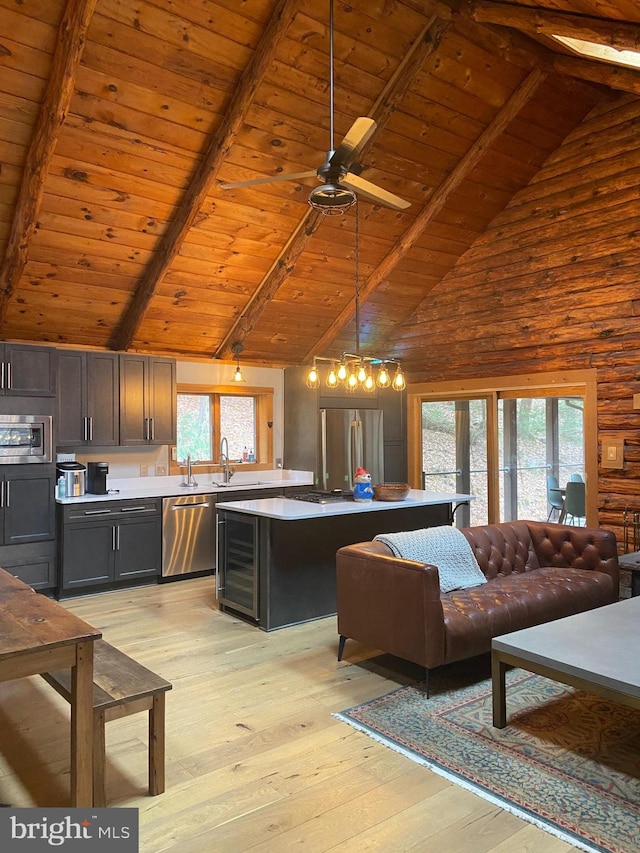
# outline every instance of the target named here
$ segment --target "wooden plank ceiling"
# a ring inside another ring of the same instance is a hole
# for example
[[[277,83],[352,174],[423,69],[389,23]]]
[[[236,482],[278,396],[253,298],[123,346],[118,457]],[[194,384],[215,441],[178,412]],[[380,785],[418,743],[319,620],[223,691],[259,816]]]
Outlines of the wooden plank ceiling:
[[[242,342],[246,362],[278,365],[303,363],[315,354],[336,354],[354,348],[355,212],[326,218],[306,203],[316,177],[228,190],[220,184],[318,168],[329,150],[329,0],[0,0],[0,337],[10,339],[229,359],[233,342]],[[360,338],[363,353],[400,351],[405,325],[439,286],[453,286],[456,263],[592,108],[623,93],[640,94],[640,71],[577,57],[549,35],[572,35],[624,48],[640,48],[640,5],[634,0],[550,0],[471,4],[428,0],[335,0],[335,137],[339,141],[357,116],[374,117],[378,127],[362,158],[364,177],[412,203],[400,212],[359,199]]]

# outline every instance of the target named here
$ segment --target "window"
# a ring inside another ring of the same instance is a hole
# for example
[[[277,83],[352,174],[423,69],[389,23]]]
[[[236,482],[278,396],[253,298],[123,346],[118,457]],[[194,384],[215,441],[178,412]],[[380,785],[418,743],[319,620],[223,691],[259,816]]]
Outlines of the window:
[[[177,433],[176,458],[181,463],[189,454],[194,462],[217,464],[219,460],[221,438],[228,440],[230,462],[272,463],[273,457],[271,433],[273,422],[273,389],[244,388],[240,391],[223,387],[214,388],[182,385],[178,387],[177,404]]]
[[[229,448],[229,460],[255,461],[256,434],[255,423],[255,399],[250,396],[234,396],[220,395],[220,436],[227,437]]]
[[[594,369],[561,372],[413,385],[408,397],[409,471],[412,484],[424,483],[424,488],[475,495],[470,507],[461,506],[456,513],[457,527],[524,518],[546,520],[549,515],[547,476],[554,475],[562,487],[577,474],[587,483],[587,518],[597,525],[597,491],[598,457],[596,375]]]
[[[184,394],[178,393],[177,400],[177,456],[179,460],[185,459],[189,454],[193,460],[213,460],[213,440],[211,396],[207,394]]]

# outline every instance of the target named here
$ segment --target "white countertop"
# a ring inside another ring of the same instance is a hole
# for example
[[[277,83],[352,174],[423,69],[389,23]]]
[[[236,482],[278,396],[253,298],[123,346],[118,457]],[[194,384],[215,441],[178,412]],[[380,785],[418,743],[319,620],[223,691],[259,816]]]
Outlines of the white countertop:
[[[419,490],[410,490],[407,498],[401,501],[373,501],[367,502],[341,501],[322,504],[309,503],[291,498],[280,497],[249,500],[224,501],[218,500],[215,506],[248,514],[280,520],[290,521],[386,510],[394,510],[411,507],[455,503],[455,504],[473,499],[473,495]]]
[[[199,473],[196,467],[194,474],[198,487],[188,487],[181,485],[186,481],[186,476],[173,476],[108,479],[109,494],[103,495],[86,494],[81,496],[56,499],[58,504],[72,504],[132,499],[137,500],[156,497],[180,496],[245,491],[251,491],[289,486],[307,485],[313,487],[313,472],[281,469],[246,472],[236,472],[228,486],[220,485],[216,479],[219,475],[215,473]]]

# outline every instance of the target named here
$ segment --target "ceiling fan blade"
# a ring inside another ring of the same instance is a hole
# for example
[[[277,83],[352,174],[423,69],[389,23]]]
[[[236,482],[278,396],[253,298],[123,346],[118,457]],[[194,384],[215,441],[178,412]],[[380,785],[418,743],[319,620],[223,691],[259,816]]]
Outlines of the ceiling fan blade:
[[[354,122],[349,130],[329,160],[330,165],[335,166],[342,166],[348,169],[356,160],[360,151],[375,131],[377,126],[373,119],[366,117],[359,117]]]
[[[392,193],[385,190],[355,174],[349,173],[340,179],[340,184],[352,190],[358,194],[373,201],[394,209],[400,210],[408,208],[411,203]]]
[[[221,189],[232,189],[285,181],[292,181],[299,180],[304,178],[317,176],[316,170],[312,170],[298,173],[292,173],[261,178],[252,179],[244,181],[220,184]]]

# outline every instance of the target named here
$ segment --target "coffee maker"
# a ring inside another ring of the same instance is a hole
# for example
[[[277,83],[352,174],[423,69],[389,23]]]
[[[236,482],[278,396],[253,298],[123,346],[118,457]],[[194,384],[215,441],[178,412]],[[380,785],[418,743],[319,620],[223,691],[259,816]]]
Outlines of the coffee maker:
[[[103,495],[108,493],[107,484],[107,477],[109,470],[108,463],[104,462],[87,462],[87,482],[86,491],[91,494]]]

